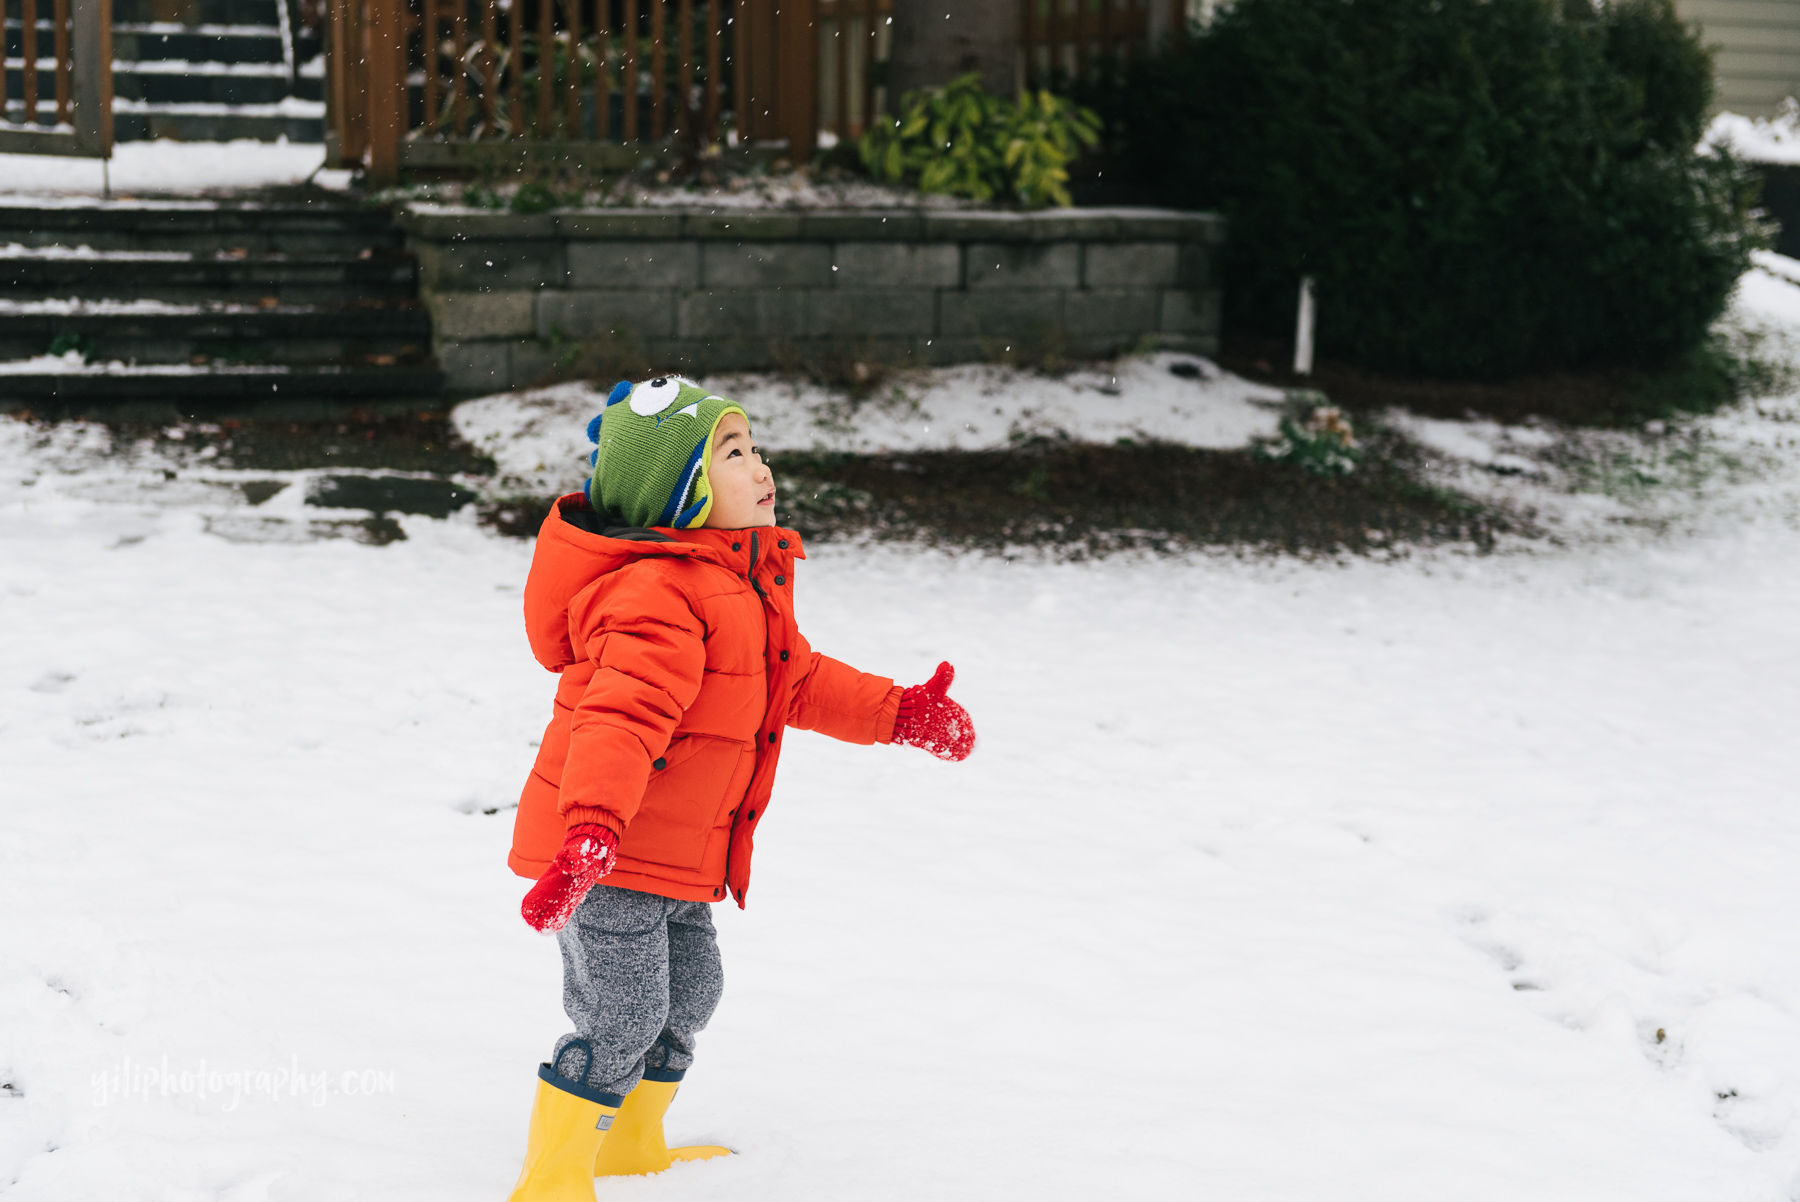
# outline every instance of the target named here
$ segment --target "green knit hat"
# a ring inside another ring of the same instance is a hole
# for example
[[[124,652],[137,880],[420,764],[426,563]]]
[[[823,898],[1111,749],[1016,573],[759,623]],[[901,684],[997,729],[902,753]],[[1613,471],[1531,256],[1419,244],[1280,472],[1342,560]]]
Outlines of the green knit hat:
[[[588,437],[597,443],[588,493],[595,510],[619,515],[630,526],[688,529],[704,525],[714,500],[708,476],[714,435],[722,417],[734,412],[750,419],[742,407],[679,376],[662,376],[639,383],[620,381],[609,394],[604,410],[589,423]]]

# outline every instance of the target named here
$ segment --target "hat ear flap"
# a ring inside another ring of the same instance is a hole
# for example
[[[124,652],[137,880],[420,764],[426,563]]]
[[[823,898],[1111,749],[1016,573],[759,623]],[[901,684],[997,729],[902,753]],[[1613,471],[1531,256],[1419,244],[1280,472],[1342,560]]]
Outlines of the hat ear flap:
[[[589,441],[596,444],[598,443],[599,430],[602,422],[603,414],[597,414],[590,422],[587,427],[586,433]]]
[[[626,399],[629,395],[633,386],[629,380],[621,380],[612,389],[607,399],[607,408]]]

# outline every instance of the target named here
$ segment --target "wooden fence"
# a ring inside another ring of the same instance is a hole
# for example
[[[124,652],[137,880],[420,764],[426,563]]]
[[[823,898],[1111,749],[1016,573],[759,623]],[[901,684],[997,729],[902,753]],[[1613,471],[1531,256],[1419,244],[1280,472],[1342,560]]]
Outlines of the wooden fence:
[[[1021,0],[1024,87],[1058,88],[1073,80],[1085,79],[1121,64],[1151,44],[1150,0]],[[1173,15],[1170,32],[1177,33],[1183,28],[1185,9],[1180,5],[1171,5]]]
[[[327,23],[327,135],[330,162],[366,163],[375,182],[394,182],[402,169],[480,161],[466,150],[486,143],[551,144],[584,150],[587,160],[630,167],[649,149],[681,144],[783,145],[789,158],[804,162],[823,140],[854,138],[892,103],[882,83],[891,34],[892,0],[324,0]],[[1149,0],[1021,0],[1022,84],[1057,87],[1138,51],[1150,41]]]
[[[74,155],[111,158],[113,139],[112,27],[111,0],[4,0],[6,56],[0,60],[0,152]],[[16,30],[19,57],[10,56]],[[17,104],[12,98],[15,77],[19,83]]]

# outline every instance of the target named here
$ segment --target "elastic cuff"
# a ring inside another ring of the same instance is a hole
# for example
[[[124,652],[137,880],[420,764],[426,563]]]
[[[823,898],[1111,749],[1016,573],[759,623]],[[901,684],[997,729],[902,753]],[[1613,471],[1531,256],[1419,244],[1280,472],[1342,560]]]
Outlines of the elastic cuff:
[[[882,744],[891,743],[902,706],[905,689],[895,684],[890,689],[876,717],[875,742]]]
[[[577,825],[586,824],[598,825],[608,829],[617,837],[622,837],[623,831],[621,822],[609,811],[598,807],[572,806],[564,813],[565,831]]]

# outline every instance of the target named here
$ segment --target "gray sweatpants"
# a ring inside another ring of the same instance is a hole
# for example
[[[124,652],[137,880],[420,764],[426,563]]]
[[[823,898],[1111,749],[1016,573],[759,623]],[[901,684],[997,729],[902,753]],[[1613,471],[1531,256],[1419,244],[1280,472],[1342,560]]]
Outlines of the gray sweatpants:
[[[708,1023],[723,993],[721,964],[709,903],[681,901],[601,884],[593,888],[558,935],[564,966],[564,1010],[576,1030],[559,1038],[551,1062],[564,1076],[578,1076],[584,1058],[578,1048],[563,1058],[562,1049],[578,1037],[592,1046],[585,1085],[620,1096],[630,1092],[648,1069],[682,1073],[692,1064],[696,1036]]]

